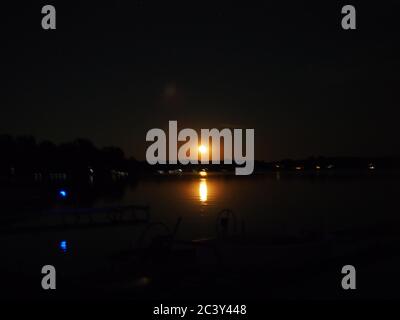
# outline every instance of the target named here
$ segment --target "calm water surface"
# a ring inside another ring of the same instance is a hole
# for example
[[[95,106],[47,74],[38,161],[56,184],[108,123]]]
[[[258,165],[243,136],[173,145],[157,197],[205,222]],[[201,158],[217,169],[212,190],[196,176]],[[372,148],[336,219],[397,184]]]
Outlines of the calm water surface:
[[[399,180],[382,176],[332,177],[327,178],[290,175],[271,174],[249,177],[215,176],[202,177],[194,176],[166,177],[141,180],[134,185],[125,187],[121,193],[110,195],[104,194],[92,204],[96,206],[130,204],[149,205],[151,209],[151,221],[164,223],[172,229],[178,218],[183,217],[177,236],[178,239],[201,239],[215,236],[218,213],[223,209],[228,208],[234,211],[239,221],[243,221],[247,234],[258,236],[284,236],[299,235],[311,233],[345,231],[357,236],[359,232],[380,232],[385,234],[397,228],[400,218],[400,195]],[[34,279],[44,264],[56,264],[60,275],[66,283],[71,279],[76,281],[92,274],[94,269],[101,270],[108,275],[115,265],[113,258],[118,253],[132,249],[143,230],[143,226],[132,226],[127,225],[102,228],[82,229],[70,229],[41,232],[13,233],[0,235],[3,244],[1,253],[2,269],[20,274],[33,273],[26,278]]]
[[[183,218],[179,233],[180,237],[193,239],[214,236],[217,216],[221,210],[228,208],[234,211],[239,220],[244,221],[246,232],[260,234],[277,233],[281,234],[314,231],[332,231],[355,228],[367,228],[399,221],[400,206],[399,202],[400,190],[398,180],[379,177],[335,178],[322,179],[317,177],[309,178],[290,175],[282,176],[275,174],[250,177],[212,176],[204,178],[193,176],[141,181],[133,187],[127,187],[121,199],[99,200],[96,205],[106,205],[118,203],[150,205],[152,220],[163,221],[172,227],[179,216]]]

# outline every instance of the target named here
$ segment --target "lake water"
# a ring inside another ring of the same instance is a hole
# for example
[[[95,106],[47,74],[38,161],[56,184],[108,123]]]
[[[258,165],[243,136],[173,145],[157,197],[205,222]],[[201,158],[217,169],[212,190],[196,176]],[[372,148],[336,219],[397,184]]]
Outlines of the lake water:
[[[69,193],[73,198],[74,194],[90,193],[90,205],[97,207],[113,205],[150,205],[151,221],[164,223],[172,230],[178,218],[183,218],[175,239],[186,240],[211,238],[217,235],[218,213],[224,209],[232,209],[238,223],[238,229],[255,238],[287,237],[318,233],[327,234],[348,233],[352,240],[341,245],[338,252],[347,246],[352,246],[354,240],[364,243],[369,253],[369,241],[373,239],[372,250],[367,267],[375,263],[376,254],[383,251],[375,243],[381,243],[385,249],[387,244],[394,245],[400,220],[400,196],[399,179],[393,176],[378,174],[320,176],[292,173],[272,173],[248,177],[239,177],[223,175],[164,177],[142,179],[131,185],[109,187],[108,191],[93,191],[94,185],[83,192],[70,188]],[[119,225],[104,228],[74,229],[60,229],[43,232],[13,232],[0,235],[3,244],[1,255],[2,264],[0,270],[4,277],[3,282],[17,278],[25,285],[30,281],[32,288],[36,288],[37,273],[44,264],[57,264],[62,282],[81,286],[81,279],[92,276],[94,271],[104,275],[112,275],[116,262],[111,258],[123,251],[132,250],[144,226]],[[254,251],[255,259],[277,256],[280,264],[289,265],[300,262],[307,254],[312,260],[324,258],[318,254],[313,255],[307,247],[296,256],[296,249],[292,249],[286,254],[287,247],[266,248]],[[380,281],[382,273],[388,275],[392,284],[394,277],[400,282],[397,272],[400,261],[397,256],[395,263],[386,261],[398,250],[389,247],[385,260],[365,276],[375,280],[377,284],[369,297],[387,287]],[[313,280],[316,288],[322,283],[331,282],[327,295],[331,294],[329,290],[337,290],[336,275],[340,267],[339,263],[332,272]],[[386,293],[391,297],[396,295],[396,286]],[[384,242],[374,239],[375,235],[386,237]],[[238,254],[231,267],[243,258]],[[308,278],[302,274],[298,277],[309,283]],[[261,282],[263,272],[259,271],[258,276]],[[8,292],[12,291],[15,286],[11,283]],[[361,252],[358,245],[353,252]],[[324,257],[330,252],[323,249]],[[256,286],[252,284],[251,290],[256,291]],[[267,265],[259,265],[262,271]],[[263,279],[267,284],[272,279]],[[189,290],[183,287],[182,294]],[[249,250],[241,248],[243,254]],[[305,293],[299,290],[299,297]],[[285,288],[281,296],[286,296]],[[348,255],[343,264],[349,261]]]
[[[308,177],[300,175],[275,173],[251,177],[219,176],[209,176],[205,178],[194,176],[143,180],[133,187],[127,187],[119,199],[103,199],[96,202],[98,206],[120,203],[125,204],[141,204],[151,206],[151,218],[173,226],[179,216],[183,218],[179,233],[180,238],[191,239],[211,237],[215,235],[217,215],[222,209],[231,209],[240,221],[244,222],[246,232],[260,234],[277,233],[281,234],[314,231],[328,231],[347,230],[389,225],[399,221],[400,204],[398,200],[400,195],[399,180],[380,176]]]

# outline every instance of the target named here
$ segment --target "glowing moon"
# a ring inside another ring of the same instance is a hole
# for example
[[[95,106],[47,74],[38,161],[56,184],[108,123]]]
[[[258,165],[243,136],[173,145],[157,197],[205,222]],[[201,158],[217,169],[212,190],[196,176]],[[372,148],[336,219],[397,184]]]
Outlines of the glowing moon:
[[[198,150],[200,154],[204,154],[207,153],[207,147],[204,145],[200,145],[198,148]]]

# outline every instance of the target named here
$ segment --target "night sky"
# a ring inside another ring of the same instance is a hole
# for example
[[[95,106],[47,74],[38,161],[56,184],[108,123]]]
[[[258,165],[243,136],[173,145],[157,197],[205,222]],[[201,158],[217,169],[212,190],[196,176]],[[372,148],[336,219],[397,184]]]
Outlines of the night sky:
[[[144,159],[146,146],[145,136],[149,129],[157,127],[166,128],[169,120],[178,120],[179,128],[255,128],[255,158],[266,160],[324,155],[329,156],[374,156],[399,155],[400,78],[400,11],[396,1],[318,1],[279,1],[241,2],[236,5],[228,2],[182,1],[135,1],[81,2],[77,1],[22,3],[1,6],[1,74],[3,81],[0,97],[0,134],[34,135],[39,141],[45,139],[62,142],[81,137],[90,139],[99,147],[112,145],[121,147],[128,156]],[[354,4],[357,10],[357,30],[346,31],[341,28],[341,7],[346,4]],[[41,29],[41,7],[52,3],[57,9],[57,30],[49,31]]]

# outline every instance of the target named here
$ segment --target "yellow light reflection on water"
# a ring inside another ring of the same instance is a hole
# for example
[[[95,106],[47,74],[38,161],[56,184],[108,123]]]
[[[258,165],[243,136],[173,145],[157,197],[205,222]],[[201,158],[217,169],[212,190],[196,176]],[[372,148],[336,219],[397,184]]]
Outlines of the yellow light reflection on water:
[[[207,183],[206,179],[200,179],[199,190],[199,199],[201,203],[205,204],[207,202],[208,194]]]
[[[200,170],[199,175],[203,177],[207,176],[207,172],[205,171],[201,171]]]

